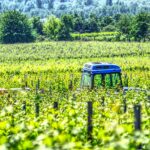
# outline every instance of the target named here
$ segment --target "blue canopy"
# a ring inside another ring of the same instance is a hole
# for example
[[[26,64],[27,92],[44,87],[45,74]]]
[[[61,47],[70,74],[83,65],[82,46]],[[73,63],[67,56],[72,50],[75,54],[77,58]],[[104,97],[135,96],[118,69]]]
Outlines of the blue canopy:
[[[121,68],[117,65],[109,63],[99,62],[89,62],[91,63],[86,63],[84,66],[82,71],[85,72],[87,72],[91,74],[104,74],[117,73],[121,73]]]

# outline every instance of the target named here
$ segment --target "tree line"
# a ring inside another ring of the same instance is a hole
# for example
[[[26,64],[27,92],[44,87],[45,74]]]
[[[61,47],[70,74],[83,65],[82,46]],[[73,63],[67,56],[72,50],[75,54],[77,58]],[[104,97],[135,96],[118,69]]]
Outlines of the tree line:
[[[117,38],[119,42],[119,38],[123,35],[124,36],[126,41],[143,41],[150,40],[150,13],[142,12],[136,15],[119,14],[112,16],[97,17],[95,14],[91,14],[88,18],[83,15],[82,13],[80,14],[68,14],[62,15],[59,18],[55,16],[49,16],[46,20],[42,20],[38,17],[29,18],[25,15],[19,12],[20,11],[16,11],[12,10],[14,11],[9,11],[5,12],[0,15],[0,39],[1,43],[15,43],[32,42],[38,40],[46,40],[44,39],[53,40],[72,40],[71,33],[78,33],[82,34],[83,33],[104,32],[117,32],[119,33]]]
[[[108,16],[116,14],[136,14],[141,11],[145,11],[149,12],[150,10],[150,1],[148,0],[133,0],[135,1],[127,0],[0,0],[0,12],[4,12],[8,10],[18,10],[30,16],[38,16],[41,18],[45,18],[51,14],[55,15],[59,17],[63,14],[79,13],[83,12],[86,17],[90,15],[91,12],[96,14],[98,16]]]

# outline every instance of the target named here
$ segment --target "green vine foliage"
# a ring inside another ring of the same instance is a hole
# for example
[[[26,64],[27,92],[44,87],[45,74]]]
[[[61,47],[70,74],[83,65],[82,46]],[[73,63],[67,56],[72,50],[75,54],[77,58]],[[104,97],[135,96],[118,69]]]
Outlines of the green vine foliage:
[[[150,118],[148,93],[144,91],[150,89],[149,47],[150,43],[135,43],[83,42],[78,42],[48,42],[28,44],[0,45],[0,87],[8,89],[6,93],[0,93],[0,149],[20,150],[35,149],[44,150],[51,149],[74,150],[81,149],[88,150],[92,149],[113,150],[119,149],[122,150],[137,149],[141,144],[143,150],[150,150]],[[123,84],[128,84],[129,87],[137,87],[143,89],[143,91],[130,91],[123,97],[122,90],[116,93],[115,89],[96,89],[92,91],[87,89],[80,89],[81,70],[85,62],[101,62],[103,61],[118,64],[122,69]],[[88,118],[87,107],[90,100],[93,104],[93,108],[92,123],[93,127],[92,136],[92,141],[87,141],[87,122]],[[142,125],[141,131],[135,131],[134,124],[134,114],[133,107],[136,103],[141,105]],[[11,88],[24,87],[29,87],[31,91],[11,91]],[[123,98],[127,99],[126,100],[127,111],[124,114],[124,105]],[[54,109],[54,102],[58,102],[58,107]]]

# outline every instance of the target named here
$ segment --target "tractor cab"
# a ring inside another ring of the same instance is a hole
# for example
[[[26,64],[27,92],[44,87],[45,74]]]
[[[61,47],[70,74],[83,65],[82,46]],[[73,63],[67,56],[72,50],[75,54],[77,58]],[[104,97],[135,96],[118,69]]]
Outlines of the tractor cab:
[[[95,62],[91,63],[86,63],[83,68],[82,71],[81,88],[91,88],[89,89],[98,88],[122,88],[121,70],[122,69],[118,66],[114,64],[99,62]]]

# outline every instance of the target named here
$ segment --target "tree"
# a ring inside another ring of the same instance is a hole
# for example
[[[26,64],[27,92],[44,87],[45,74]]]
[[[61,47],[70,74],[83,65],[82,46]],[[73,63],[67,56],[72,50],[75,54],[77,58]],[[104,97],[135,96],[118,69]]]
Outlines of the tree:
[[[36,0],[36,3],[38,8],[42,8],[42,1],[40,0]]]
[[[146,37],[149,35],[150,21],[150,15],[147,13],[142,12],[140,13],[137,15],[136,15],[132,28],[132,33],[135,39],[135,40],[139,40],[139,41],[143,39],[145,42]]]
[[[71,15],[62,15],[61,17],[61,21],[62,23],[60,27],[59,32],[58,39],[61,40],[69,40],[71,38],[70,33],[72,31],[73,27],[73,16]]]
[[[33,28],[38,34],[43,35],[43,24],[40,20],[40,17],[33,17],[31,20],[32,26]]]
[[[88,6],[93,4],[93,0],[86,0],[85,6],[86,4]]]
[[[47,37],[51,38],[49,39],[54,39],[55,40],[57,36],[58,32],[58,30],[60,27],[61,23],[60,19],[59,19],[54,16],[50,16],[47,21],[46,21],[44,25],[43,30]]]
[[[34,36],[32,34],[32,29],[28,19],[26,15],[24,15],[17,11],[9,11],[4,13],[3,13],[1,18],[0,29],[0,38],[2,43],[13,43],[28,42],[32,42],[34,40]]]
[[[128,15],[122,15],[120,18],[119,22],[118,22],[117,26],[120,32],[126,35],[128,40],[130,41],[130,39],[131,35],[130,37],[131,29],[132,17]]]
[[[103,27],[107,26],[111,24],[112,26],[114,23],[114,19],[110,16],[105,16],[107,17],[103,17],[101,23],[102,28]]]
[[[66,29],[66,27],[63,23],[59,26],[58,31],[56,38],[58,40],[65,40],[63,41],[67,40],[70,40],[71,38],[70,32],[69,31],[67,27]]]
[[[121,14],[116,14],[116,16],[115,14],[113,18],[115,22],[118,22],[120,20],[121,16]]]
[[[107,32],[111,32],[116,31],[116,27],[112,25],[109,25],[105,27],[104,26],[103,31]]]
[[[75,32],[79,32],[82,33],[83,32],[84,24],[84,19],[82,15],[74,14],[73,19],[73,29]]]
[[[62,3],[67,1],[65,0],[60,0],[61,3],[62,1]]]
[[[66,24],[64,23],[59,19],[53,16],[51,16],[44,25],[43,32],[44,30],[44,32],[47,36],[48,37],[51,39],[56,40],[66,40],[70,39],[70,31]]]
[[[96,16],[97,15],[91,14],[87,21],[86,20],[84,27],[85,25],[85,31],[88,32],[98,32],[99,30],[98,20]]]
[[[48,0],[48,9],[52,9],[54,4],[54,0]]]
[[[106,0],[106,5],[108,6],[112,6],[113,2],[112,4],[112,0]]]
[[[61,17],[61,21],[68,30],[71,31],[73,28],[73,16],[68,14],[63,15]]]

